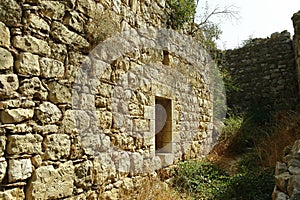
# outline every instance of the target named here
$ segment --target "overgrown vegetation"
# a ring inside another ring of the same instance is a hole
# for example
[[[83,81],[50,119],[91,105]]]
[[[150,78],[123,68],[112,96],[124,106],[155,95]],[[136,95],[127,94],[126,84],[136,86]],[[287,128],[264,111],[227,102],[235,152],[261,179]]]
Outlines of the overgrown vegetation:
[[[186,161],[188,162],[181,163],[177,169],[175,177],[173,182],[175,186],[179,191],[184,192],[188,194],[195,199],[212,200],[216,200],[233,199],[242,200],[246,199],[253,200],[251,199],[261,200],[270,199],[271,194],[274,186],[274,182],[273,178],[272,173],[263,172],[263,173],[248,171],[231,176],[221,169],[217,167],[213,164],[207,161]]]
[[[191,161],[180,163],[176,169],[173,184],[178,191],[186,193],[195,199],[216,200],[230,199],[243,200],[250,200],[254,199],[261,200],[270,200],[274,185],[274,170],[277,161],[281,161],[283,157],[285,148],[293,144],[296,140],[300,138],[300,124],[299,120],[300,114],[294,111],[271,111],[266,109],[264,114],[261,110],[253,110],[249,113],[237,115],[229,115],[225,122],[226,125],[219,140],[219,142],[205,160]]]

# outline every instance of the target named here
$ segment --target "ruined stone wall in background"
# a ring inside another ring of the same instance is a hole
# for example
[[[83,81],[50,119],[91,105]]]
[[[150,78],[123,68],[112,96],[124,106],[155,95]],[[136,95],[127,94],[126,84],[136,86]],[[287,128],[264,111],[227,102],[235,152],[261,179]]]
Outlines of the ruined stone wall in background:
[[[164,0],[148,1],[122,0],[0,0],[0,157],[0,199],[95,199],[118,198],[119,189],[127,190],[137,188],[145,176],[164,166],[175,163],[180,160],[198,157],[206,153],[211,146],[211,138],[209,134],[212,118],[212,99],[204,75],[193,70],[193,66],[188,60],[164,49],[140,48],[122,55],[108,63],[97,60],[97,51],[93,57],[87,56],[97,45],[120,32],[132,30],[129,28],[157,28],[164,27],[168,18],[166,13],[167,5]],[[156,98],[170,102],[171,117],[167,119],[168,129],[164,130],[171,137],[160,139],[169,143],[167,150],[155,148],[155,102]],[[97,67],[85,68],[87,66],[94,66],[98,63],[106,66],[104,71],[97,71]],[[116,51],[100,54],[108,59]],[[126,41],[120,46],[115,46],[115,50],[127,45]],[[131,44],[139,43],[132,35]],[[151,43],[152,38],[143,38]]]
[[[227,63],[226,67],[234,82],[238,86],[238,91],[232,91],[227,93],[227,102],[230,107],[238,107],[242,110],[253,107],[266,106],[273,106],[276,108],[288,108],[292,105],[296,104],[298,96],[297,70],[293,45],[293,43],[288,32],[284,31],[285,32],[272,34],[270,38],[262,39],[254,39],[248,44],[241,48],[226,51],[225,59]]]

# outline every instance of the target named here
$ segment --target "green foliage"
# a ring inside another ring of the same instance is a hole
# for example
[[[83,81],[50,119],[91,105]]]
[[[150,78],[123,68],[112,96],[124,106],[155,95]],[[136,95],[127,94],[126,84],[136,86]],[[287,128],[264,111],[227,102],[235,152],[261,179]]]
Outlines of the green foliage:
[[[183,28],[184,24],[193,22],[196,10],[196,6],[194,0],[169,0],[169,4],[171,7],[172,11],[170,15],[170,19],[172,28],[174,29],[178,29]]]
[[[211,163],[207,162],[199,161],[187,161],[179,164],[174,178],[173,183],[177,190],[184,192],[196,199],[211,200],[222,200],[226,199],[247,200],[257,199],[258,200],[265,200],[270,199],[274,185],[273,174],[268,171],[258,172],[254,172],[247,170],[243,173],[232,176],[229,175]]]

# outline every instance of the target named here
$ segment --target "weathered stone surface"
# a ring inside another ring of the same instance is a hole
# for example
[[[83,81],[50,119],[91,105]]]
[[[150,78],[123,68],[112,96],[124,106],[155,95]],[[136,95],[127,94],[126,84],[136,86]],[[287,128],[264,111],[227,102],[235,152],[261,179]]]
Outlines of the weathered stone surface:
[[[78,0],[77,3],[77,8],[80,12],[84,13],[90,17],[93,18],[95,16],[96,12],[95,12],[97,7],[96,6],[96,2],[92,0]]]
[[[39,15],[34,14],[30,14],[27,19],[28,24],[29,22],[30,27],[31,27],[40,31],[42,31],[48,33],[50,31],[50,27],[46,21],[38,16]]]
[[[91,188],[93,179],[93,163],[90,161],[86,161],[80,164],[76,165],[75,166],[75,185],[79,187],[84,189],[88,189]]]
[[[22,12],[20,5],[18,5],[17,1],[13,0],[0,0],[0,19],[7,25],[8,25],[12,26],[20,23],[21,22]]]
[[[5,159],[6,158],[0,158],[0,184],[2,182],[6,174],[7,168],[7,163]],[[1,194],[0,192],[0,196],[1,198]]]
[[[2,123],[18,123],[23,121],[28,120],[32,118],[34,114],[34,110],[32,109],[16,108],[18,109],[7,109],[3,111],[0,112],[1,115],[1,119]]]
[[[32,177],[28,187],[26,191],[26,200],[49,199],[56,199],[71,196],[73,192],[74,172],[74,167],[72,162],[67,162],[59,165],[59,166],[56,170],[52,165],[48,166],[42,166],[36,169]]]
[[[16,62],[15,63],[16,69],[19,75],[27,75],[38,76],[40,75],[39,56],[26,52],[25,53],[21,53],[17,58]]]
[[[43,100],[46,100],[48,95],[48,93],[44,86],[42,84],[38,77],[34,77],[30,79],[26,79],[24,80],[19,84],[21,85],[19,89],[22,95],[23,95],[29,98],[29,99],[36,98]]]
[[[23,200],[25,199],[25,195],[23,189],[19,188],[14,188],[12,189],[8,189],[4,191],[0,191],[0,199],[7,200]]]
[[[62,19],[65,13],[65,4],[62,3],[64,2],[54,1],[42,1],[41,4],[42,10],[41,8],[41,13],[49,18],[56,20],[58,20]]]
[[[64,62],[66,59],[67,54],[68,54],[66,45],[62,44],[57,44],[54,42],[49,42],[49,45],[51,49],[51,55],[53,58],[62,62]]]
[[[37,133],[43,134],[43,135],[51,133],[57,133],[58,131],[58,126],[56,125],[51,124],[53,125],[45,125],[39,126],[41,125],[36,125],[33,127],[33,131],[35,131]]]
[[[43,58],[41,59],[40,60],[41,76],[44,78],[60,78],[64,76],[64,70],[65,72],[64,65],[61,61],[60,63],[60,61],[48,58]]]
[[[8,136],[7,141],[7,153],[10,154],[41,154],[42,152],[42,145],[43,137],[37,134],[27,134],[25,135],[12,135]]]
[[[69,30],[67,27],[62,24],[58,22],[52,22],[51,27],[51,35],[57,40],[65,44],[74,45],[76,45],[77,48],[85,48],[89,47],[89,44],[86,39],[81,36],[78,34]]]
[[[43,143],[43,145],[45,149],[45,159],[56,160],[67,158],[70,154],[70,147],[71,143],[68,135],[64,134],[53,134],[51,135],[47,135]]]
[[[14,61],[12,54],[10,52],[3,48],[0,48],[0,56],[1,54],[0,61],[0,70],[4,70],[11,69],[13,65],[13,61]],[[0,28],[0,39],[1,37],[1,26]],[[1,40],[0,42],[1,44]]]
[[[81,32],[83,31],[84,21],[80,15],[80,14],[75,11],[72,11],[68,12],[64,17],[64,21],[63,19],[64,24],[69,26],[76,30],[76,31]]]
[[[13,42],[13,46],[24,51],[26,51],[40,55],[50,55],[51,51],[51,50],[47,42],[43,40],[36,38],[32,36],[15,36],[13,39],[12,44]]]
[[[52,124],[58,122],[62,116],[62,114],[60,110],[55,104],[48,102],[44,102],[36,109],[35,113],[40,122],[44,124]]]
[[[8,28],[9,27],[6,27],[4,23],[0,22],[0,46],[9,47],[10,45],[10,32]]]
[[[90,117],[85,111],[79,110],[67,110],[64,114],[64,116],[62,122],[61,129],[64,133],[73,134],[80,132],[83,132],[89,127],[90,123]]]
[[[72,90],[68,87],[57,82],[53,81],[48,84],[49,92],[49,98],[51,102],[55,104],[64,103],[70,103],[71,105],[72,99]]]
[[[3,156],[6,148],[6,136],[5,135],[1,135],[0,138],[0,156]]]
[[[98,185],[102,185],[106,180],[110,178],[114,178],[116,175],[116,169],[113,161],[109,154],[104,153],[102,154],[101,154],[93,160],[94,170],[94,184]]]
[[[99,110],[100,111],[96,111],[96,114],[99,121],[99,126],[102,130],[109,129],[112,127],[112,113],[107,111],[103,111]]]
[[[30,177],[32,173],[32,167],[31,160],[29,159],[11,159],[10,161],[9,159],[8,170],[8,181],[10,182],[14,182],[24,180]]]
[[[115,16],[115,12],[109,10],[102,13],[100,14],[96,13],[94,19],[88,22],[87,27],[86,25],[86,30],[90,30],[88,32],[88,38],[91,43],[95,46],[106,39],[115,34],[121,30],[120,24],[121,21],[120,16],[116,15]]]
[[[19,85],[18,76],[15,74],[2,74],[4,75],[0,75],[0,92],[5,91],[14,91],[18,89]]]
[[[35,102],[30,100],[24,99],[10,99],[12,100],[1,101],[0,104],[0,110],[6,109],[9,108],[31,108],[35,106]]]

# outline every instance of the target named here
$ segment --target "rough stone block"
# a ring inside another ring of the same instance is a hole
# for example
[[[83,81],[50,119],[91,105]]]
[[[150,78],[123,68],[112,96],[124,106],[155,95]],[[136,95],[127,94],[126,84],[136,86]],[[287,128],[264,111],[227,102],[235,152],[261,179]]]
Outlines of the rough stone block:
[[[38,55],[30,54],[32,53],[24,52],[26,53],[22,53],[18,56],[15,64],[18,74],[22,75],[26,75],[39,76],[40,74],[39,57]]]
[[[11,182],[21,181],[26,179],[30,177],[32,173],[32,167],[31,160],[29,159],[11,159],[10,161],[9,159],[8,172],[8,180],[11,184]]]
[[[42,10],[41,8],[41,13],[49,18],[56,20],[58,20],[62,19],[65,13],[65,4],[63,2],[55,1],[42,1],[41,4]]]
[[[5,25],[4,23],[0,22],[0,46],[9,47],[10,45],[10,34],[9,30]],[[2,62],[7,59],[8,58],[5,58],[6,56],[3,57],[6,59],[2,59],[4,60],[0,62]],[[0,65],[2,67],[0,68],[4,68],[1,65],[3,65],[3,64]],[[1,53],[2,55],[4,54],[2,53]]]
[[[74,45],[76,45],[77,48],[85,48],[89,47],[89,44],[87,40],[78,34],[69,30],[67,27],[62,24],[58,22],[52,22],[51,27],[51,33],[52,37],[61,42],[65,44]]]
[[[32,36],[15,36],[13,39],[12,44],[13,42],[13,46],[24,51],[26,51],[40,55],[50,55],[51,51],[51,50],[47,42],[43,40],[36,38]]]
[[[88,189],[91,188],[93,179],[93,164],[92,162],[88,160],[80,164],[75,166],[75,184],[76,186],[84,189]]]
[[[7,109],[3,111],[0,112],[1,116],[1,119],[2,123],[18,123],[27,120],[32,119],[32,118],[34,114],[34,110],[33,109],[29,109],[19,108],[17,109]]]
[[[2,182],[6,174],[7,168],[7,163],[5,159],[6,158],[0,158],[0,184]],[[0,192],[0,196],[1,198],[1,194]]]
[[[29,21],[30,27],[31,27],[35,29],[45,31],[43,32],[48,32],[50,31],[50,27],[46,21],[38,16],[39,15],[34,14],[30,14],[27,19],[28,23]]]
[[[56,160],[67,158],[70,154],[70,146],[71,144],[69,136],[65,134],[53,134],[51,135],[47,135],[43,143],[43,145],[45,149],[45,159]]]
[[[2,91],[14,91],[18,89],[19,88],[19,84],[18,77],[16,74],[2,74],[4,75],[0,75],[0,93],[2,89]]]
[[[112,113],[107,111],[102,111],[98,110],[100,111],[96,111],[96,114],[99,121],[99,125],[102,130],[109,129],[111,128],[112,124]]]
[[[19,89],[19,90],[21,93],[23,95],[31,99],[35,97],[41,100],[46,100],[48,95],[48,93],[47,91],[42,84],[38,77],[34,77],[30,79],[25,79],[19,84],[21,85]]]
[[[72,102],[72,90],[68,87],[57,82],[53,81],[48,84],[49,91],[49,97],[50,101],[54,103],[54,104],[61,103],[67,103],[71,104]]]
[[[48,102],[44,102],[36,109],[35,113],[40,122],[41,122],[44,124],[52,124],[58,122],[62,116],[62,114],[60,110],[55,104]]]
[[[13,65],[14,60],[12,54],[10,52],[3,48],[0,48],[0,56],[1,54],[0,61],[0,70],[6,70],[11,69],[11,68]],[[1,26],[0,28],[0,46],[1,44]]]
[[[14,188],[12,189],[8,189],[4,191],[0,191],[0,199],[7,200],[23,200],[25,199],[25,195],[23,189],[21,188]]]
[[[73,166],[72,162],[67,162],[59,165],[59,166],[56,170],[52,165],[48,166],[42,166],[36,169],[27,188],[26,193],[26,199],[30,200],[45,199],[58,199],[70,196],[72,195],[73,191],[74,166]]]
[[[64,24],[69,26],[76,30],[76,31],[81,32],[82,32],[84,24],[84,21],[80,15],[80,14],[75,11],[70,11],[72,12],[69,12],[65,15],[63,20]]]
[[[40,58],[41,76],[44,78],[60,78],[64,76],[64,70],[65,72],[64,65],[61,61],[60,63],[60,61],[48,58],[42,58],[41,60]]]
[[[7,153],[10,154],[41,154],[42,152],[42,145],[43,137],[37,134],[27,134],[25,135],[12,135],[8,136],[7,141]]]

